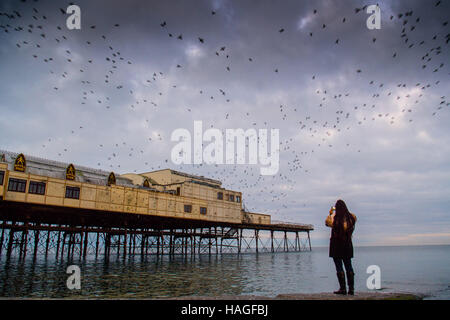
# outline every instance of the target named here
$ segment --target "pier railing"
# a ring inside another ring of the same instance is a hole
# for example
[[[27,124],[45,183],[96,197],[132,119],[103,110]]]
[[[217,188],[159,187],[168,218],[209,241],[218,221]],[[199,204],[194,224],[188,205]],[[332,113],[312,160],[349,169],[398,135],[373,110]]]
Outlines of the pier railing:
[[[278,221],[276,220],[272,220],[271,225],[276,226],[284,227],[301,228],[312,230],[314,229],[313,225],[311,224],[305,224],[289,222]]]

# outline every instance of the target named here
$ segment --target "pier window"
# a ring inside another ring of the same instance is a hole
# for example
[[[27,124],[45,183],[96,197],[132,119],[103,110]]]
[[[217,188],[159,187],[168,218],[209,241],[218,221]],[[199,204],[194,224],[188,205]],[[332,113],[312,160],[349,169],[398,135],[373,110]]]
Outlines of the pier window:
[[[184,205],[184,212],[187,213],[191,213],[192,211],[192,205]]]
[[[11,178],[9,180],[8,187],[8,191],[19,192],[25,192],[26,188],[27,181],[26,180]]]
[[[207,208],[205,207],[200,207],[200,214],[202,214],[206,215],[207,213]]]
[[[4,177],[5,172],[4,171],[0,171],[0,185],[3,185]]]
[[[219,200],[223,200],[223,192],[218,192],[217,195],[217,199]]]
[[[78,187],[73,187],[67,186],[66,188],[66,192],[65,196],[66,198],[75,199],[79,199],[80,193],[80,188]]]
[[[45,195],[45,193],[46,183],[44,182],[30,181],[29,187],[29,191],[27,191],[31,194]]]
[[[229,201],[234,202],[234,195],[229,195]]]
[[[241,197],[240,196],[236,196],[236,202],[239,203],[241,202]]]

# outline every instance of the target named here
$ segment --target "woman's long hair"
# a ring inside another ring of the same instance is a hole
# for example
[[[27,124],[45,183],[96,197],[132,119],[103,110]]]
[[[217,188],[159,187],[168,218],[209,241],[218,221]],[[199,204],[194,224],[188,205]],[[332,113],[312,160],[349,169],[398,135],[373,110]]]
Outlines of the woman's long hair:
[[[336,212],[334,219],[333,227],[333,231],[336,237],[337,238],[343,240],[350,240],[354,229],[355,220],[349,211],[344,201],[339,199],[335,204]],[[344,226],[345,223],[346,229]]]

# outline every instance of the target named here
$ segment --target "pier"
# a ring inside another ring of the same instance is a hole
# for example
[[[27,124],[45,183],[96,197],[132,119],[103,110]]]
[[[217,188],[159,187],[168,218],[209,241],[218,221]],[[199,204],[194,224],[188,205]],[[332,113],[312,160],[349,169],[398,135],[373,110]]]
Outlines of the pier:
[[[242,203],[242,193],[222,188],[220,181],[187,174],[167,169],[149,173],[116,175],[108,172],[56,162],[15,153],[7,153],[0,162],[0,256],[25,258],[30,255],[35,259],[38,255],[53,256],[59,259],[85,258],[91,255],[109,257],[115,256],[125,258],[131,255],[172,255],[269,253],[311,250],[310,233],[313,229],[313,225],[272,222],[270,215],[246,211]]]

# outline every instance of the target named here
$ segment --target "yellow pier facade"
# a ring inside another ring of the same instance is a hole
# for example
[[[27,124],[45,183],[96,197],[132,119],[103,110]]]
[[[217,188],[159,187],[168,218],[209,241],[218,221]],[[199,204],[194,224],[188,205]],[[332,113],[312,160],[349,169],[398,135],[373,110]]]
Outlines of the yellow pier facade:
[[[169,169],[139,174],[123,174],[116,177],[115,173],[110,173],[83,167],[79,168],[71,164],[64,164],[14,153],[0,154],[4,161],[0,162],[0,195],[2,200],[57,206],[106,211],[179,218],[231,223],[247,223],[270,224],[270,215],[253,213],[247,213],[242,210],[242,193],[222,188],[220,181],[199,176],[191,175]],[[15,171],[17,164],[21,164],[20,169]],[[11,161],[5,161],[8,155]]]

